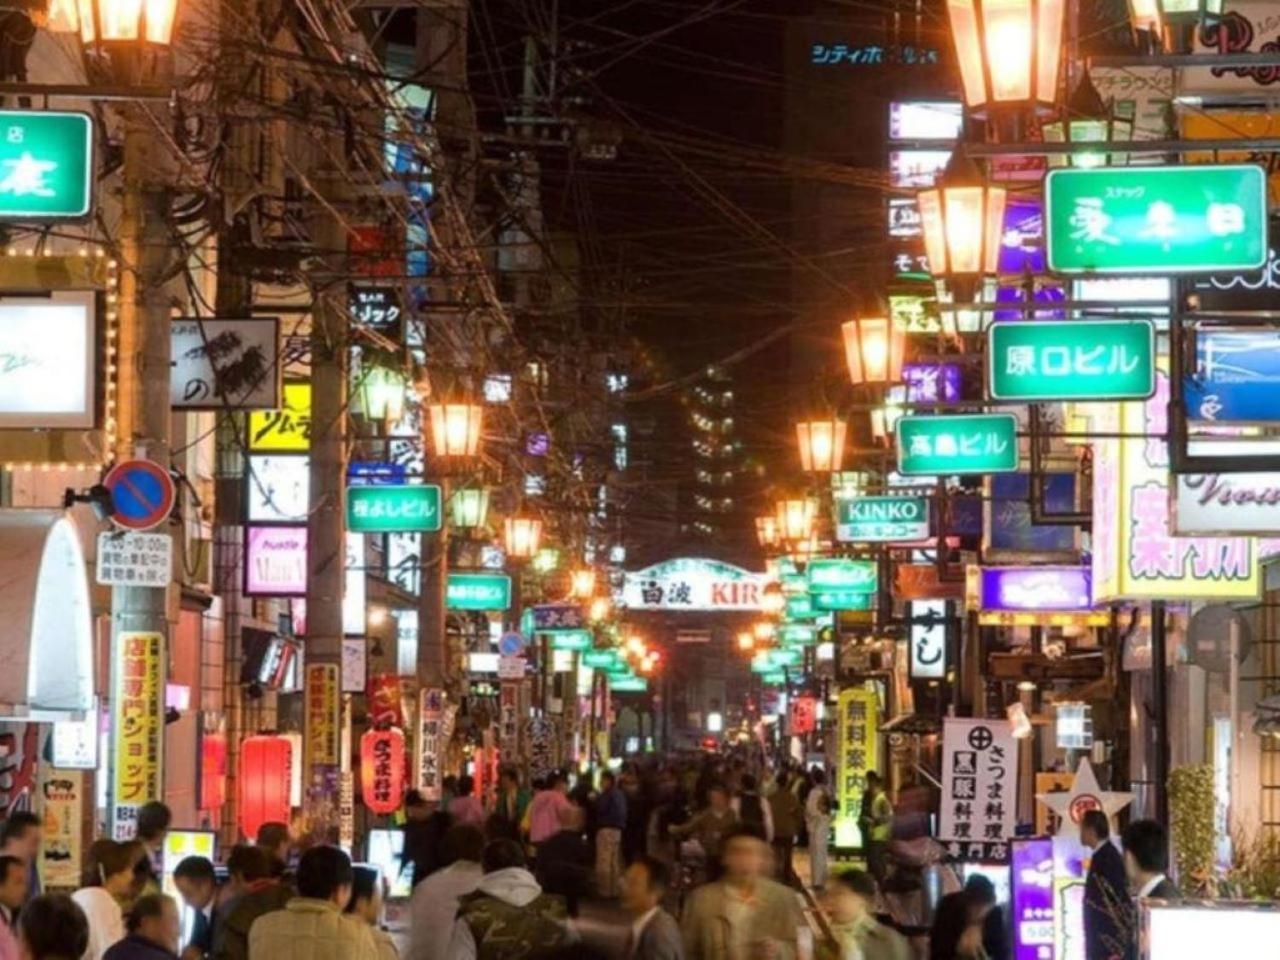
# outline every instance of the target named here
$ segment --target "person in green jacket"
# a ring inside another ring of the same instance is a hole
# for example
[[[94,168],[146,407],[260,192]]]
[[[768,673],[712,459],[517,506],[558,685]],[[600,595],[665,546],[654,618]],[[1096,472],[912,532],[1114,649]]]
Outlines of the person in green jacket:
[[[220,911],[223,915],[215,920],[213,942],[210,957],[214,960],[248,960],[250,928],[260,917],[284,908],[295,893],[279,879],[276,862],[263,847],[238,844],[232,851],[227,864],[231,879],[239,893],[223,905]]]
[[[830,920],[835,943],[829,948],[820,952],[821,960],[910,960],[911,954],[910,946],[904,937],[896,931],[878,922],[873,914],[877,892],[876,882],[868,873],[858,870],[848,870],[835,875],[824,895],[822,904]]]

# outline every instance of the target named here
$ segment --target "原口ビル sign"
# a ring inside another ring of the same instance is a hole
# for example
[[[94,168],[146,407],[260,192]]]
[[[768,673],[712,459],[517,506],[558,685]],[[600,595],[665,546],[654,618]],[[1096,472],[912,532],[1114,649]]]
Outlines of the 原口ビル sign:
[[[80,219],[88,216],[92,211],[93,155],[93,120],[88,114],[71,112],[3,110],[0,114],[0,221]]]
[[[1025,401],[1145,399],[1155,390],[1155,330],[1151,320],[1084,320],[1058,322],[1038,321],[1000,321],[988,327],[989,356],[988,382],[990,399]]]
[[[907,496],[869,496],[852,498],[840,498],[836,500],[837,520],[837,540],[878,542],[923,540],[929,536],[929,501],[927,497]]]
[[[505,574],[460,573],[450,572],[447,577],[446,594],[446,608],[455,610],[494,611],[508,610],[511,604],[511,578]]]
[[[1180,274],[1259,269],[1267,262],[1267,187],[1264,169],[1253,165],[1195,166],[1169,167],[1107,167],[1050,170],[1045,182],[1046,232],[1049,270],[1058,273]]]
[[[435,532],[441,530],[441,488],[436,485],[382,485],[378,486],[347,486],[347,529],[352,533]]]
[[[1017,471],[1019,460],[1016,418],[1011,414],[960,414],[954,415],[902,416],[896,423],[897,455],[899,472],[904,475],[970,474],[1009,472]]]

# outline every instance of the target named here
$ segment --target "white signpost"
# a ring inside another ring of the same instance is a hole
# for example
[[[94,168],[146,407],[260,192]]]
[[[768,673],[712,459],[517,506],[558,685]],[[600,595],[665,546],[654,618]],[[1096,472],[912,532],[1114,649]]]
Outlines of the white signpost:
[[[168,533],[126,532],[105,531],[99,534],[96,553],[96,582],[104,586],[121,586],[166,588],[171,580],[173,539]]]

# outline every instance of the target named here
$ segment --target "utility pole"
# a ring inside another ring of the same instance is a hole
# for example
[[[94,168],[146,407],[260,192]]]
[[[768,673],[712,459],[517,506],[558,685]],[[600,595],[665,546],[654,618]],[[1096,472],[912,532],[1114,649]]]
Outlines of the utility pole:
[[[129,103],[124,106],[124,140],[121,239],[121,268],[117,461],[133,458],[149,459],[168,471],[170,464],[170,329],[173,300],[168,284],[176,250],[169,221],[169,205],[174,166],[171,145],[164,140],[170,114],[166,103]],[[171,576],[168,588],[112,587],[111,655],[114,737],[124,728],[122,663],[128,645],[144,652],[156,689],[145,702],[145,715],[131,714],[128,725],[146,724],[148,755],[141,780],[146,788],[126,797],[119,791],[121,758],[115,750],[109,752],[109,805],[112,837],[125,840],[135,834],[137,808],[149,800],[164,798],[163,756],[165,717],[165,686],[171,603],[176,615],[176,591]],[[163,79],[168,79],[172,61],[167,53],[157,54]],[[156,531],[171,536],[167,523]]]

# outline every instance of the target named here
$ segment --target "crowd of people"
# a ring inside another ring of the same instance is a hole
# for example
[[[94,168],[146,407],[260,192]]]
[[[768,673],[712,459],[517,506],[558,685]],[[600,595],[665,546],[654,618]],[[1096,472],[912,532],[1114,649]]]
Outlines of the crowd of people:
[[[448,778],[439,802],[410,791],[405,801],[404,866],[413,873],[404,954],[381,925],[385,881],[377,869],[354,863],[340,848],[320,842],[298,852],[286,823],[265,823],[253,842],[231,847],[222,873],[205,857],[186,857],[171,873],[178,899],[163,894],[157,868],[171,817],[163,803],[148,803],[138,811],[136,840],[97,840],[89,847],[80,888],[69,895],[41,893],[35,869],[42,823],[30,813],[14,813],[0,829],[0,960],[551,960],[560,956],[590,960],[599,948],[597,927],[577,920],[585,898],[612,905],[613,940],[626,960],[907,960],[1009,960],[1010,932],[991,881],[977,873],[942,897],[927,923],[907,922],[888,905],[913,882],[910,862],[894,855],[895,831],[903,825],[877,776],[870,779],[858,813],[868,869],[829,872],[826,858],[834,803],[822,772],[789,767],[772,773],[741,760],[705,759],[632,765],[575,781],[556,771],[525,790],[515,770],[503,770],[495,790],[482,798],[470,777]],[[1081,824],[1081,840],[1092,852],[1084,899],[1086,960],[1128,960],[1134,953],[1135,898],[1178,898],[1167,875],[1167,838],[1158,823],[1136,820],[1115,844],[1102,811],[1088,811]],[[810,852],[809,887],[820,900],[826,922],[816,938],[804,912],[793,850],[806,841]],[[190,911],[184,943],[178,900]]]

